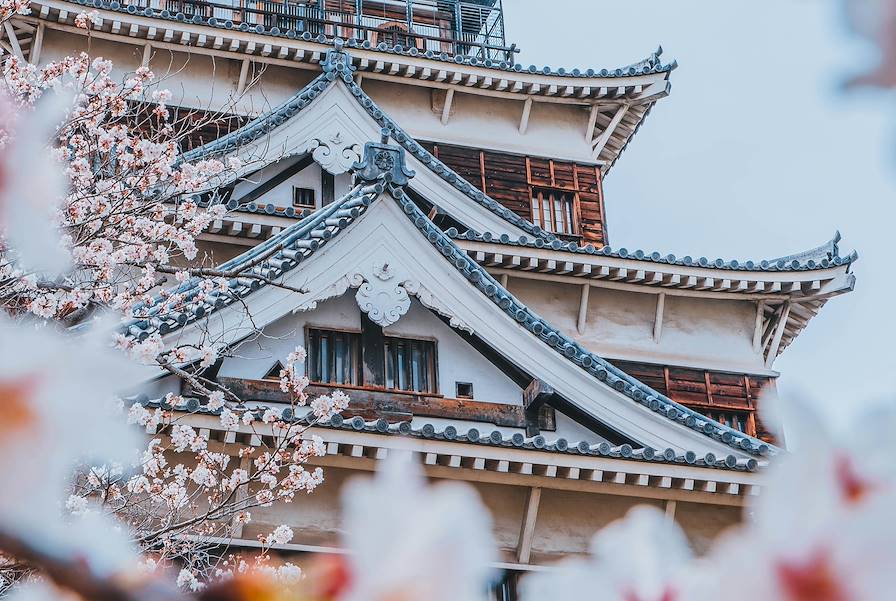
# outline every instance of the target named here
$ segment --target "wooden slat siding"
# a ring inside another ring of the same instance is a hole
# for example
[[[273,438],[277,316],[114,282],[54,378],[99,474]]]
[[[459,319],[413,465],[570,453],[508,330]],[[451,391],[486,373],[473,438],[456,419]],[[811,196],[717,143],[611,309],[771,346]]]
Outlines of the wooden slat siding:
[[[605,216],[602,201],[602,187],[598,169],[590,166],[581,166],[577,171],[577,187],[579,198],[579,207],[581,214],[582,233],[585,242],[594,244],[599,246],[607,243],[607,238],[605,234]]]
[[[600,167],[594,167],[596,193],[598,200],[598,205],[596,215],[599,215],[599,222],[601,225],[600,237],[603,244],[605,245],[609,244],[609,239],[604,225],[606,220],[606,214],[604,202],[604,195],[602,183],[602,178],[603,176]]]
[[[485,193],[518,215],[528,220],[532,220],[531,203],[525,167],[521,160],[521,157],[488,151],[484,151],[484,162],[487,172]]]
[[[238,129],[248,122],[250,118],[226,113],[212,112],[185,107],[168,106],[170,124],[171,124],[181,152],[188,151],[213,141],[220,137]],[[161,122],[151,113],[155,105],[139,103],[133,103],[131,107],[135,110],[128,118],[128,125],[148,136],[159,127]]]
[[[533,187],[554,188],[576,194],[578,198],[574,216],[582,242],[601,246],[605,243],[603,202],[599,170],[596,166],[536,157],[525,156],[431,142],[420,142],[423,146],[470,183],[524,219],[533,221],[531,202]]]
[[[329,394],[336,389],[344,391],[350,397],[349,408],[341,413],[347,419],[359,415],[366,420],[385,419],[391,422],[407,421],[414,416],[487,422],[504,427],[523,428],[527,426],[524,406],[444,397],[437,395],[388,390],[366,386],[348,386],[313,383],[306,388],[306,393],[312,397]],[[291,396],[280,389],[278,380],[257,380],[221,377],[217,381],[245,401],[274,402],[290,404]],[[551,431],[556,430],[556,414],[552,408],[542,407],[538,412],[539,429]]]
[[[675,401],[703,414],[717,418],[720,413],[735,412],[746,415],[747,429],[746,433],[774,443],[773,435],[764,428],[756,413],[758,397],[762,388],[770,382],[771,378],[767,377],[634,362],[617,360],[611,362],[617,367]]]

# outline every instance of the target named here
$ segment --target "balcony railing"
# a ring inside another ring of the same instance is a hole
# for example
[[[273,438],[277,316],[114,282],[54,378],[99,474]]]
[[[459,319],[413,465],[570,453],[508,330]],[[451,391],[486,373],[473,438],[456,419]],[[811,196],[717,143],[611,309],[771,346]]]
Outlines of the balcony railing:
[[[321,3],[270,0],[219,2],[203,0],[127,0],[126,4],[144,8],[149,7],[191,17],[195,15],[252,26],[263,25],[267,30],[276,27],[282,32],[309,33],[314,36],[323,35],[361,42],[368,41],[374,48],[383,43],[390,47],[398,45],[405,49],[416,48],[421,52],[475,57],[480,60],[513,61],[516,45],[506,46],[503,29],[503,15],[498,0],[491,5],[431,0],[415,0],[380,2],[375,6],[388,8],[378,9],[375,14],[370,2],[356,3],[362,12],[330,9]]]

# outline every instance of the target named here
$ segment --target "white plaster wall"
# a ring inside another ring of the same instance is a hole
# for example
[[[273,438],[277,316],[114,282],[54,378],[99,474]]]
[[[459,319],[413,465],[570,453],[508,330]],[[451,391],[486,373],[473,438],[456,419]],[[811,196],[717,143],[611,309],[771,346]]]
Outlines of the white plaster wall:
[[[521,404],[522,389],[473,349],[449,327],[414,300],[407,314],[396,323],[384,329],[387,335],[435,340],[437,344],[439,391],[445,396],[454,398],[456,381],[473,382],[475,400],[511,404]],[[272,323],[264,329],[264,336],[244,342],[235,351],[236,357],[225,360],[220,371],[222,377],[262,378],[277,360],[282,361],[298,345],[304,345],[304,330],[306,326],[360,331],[359,309],[354,298],[354,289],[342,296],[320,303],[316,310],[286,316]]]
[[[586,553],[594,533],[613,521],[622,518],[633,506],[641,504],[650,504],[662,509],[662,502],[622,496],[596,494],[583,492],[543,489],[533,538],[532,557],[534,561],[550,561],[568,553]]]
[[[363,477],[367,474],[334,467],[324,467],[324,483],[309,495],[299,494],[292,503],[275,502],[271,507],[258,507],[251,509],[251,521],[243,528],[243,538],[254,539],[261,534],[268,534],[280,524],[290,525],[294,530],[294,537],[291,543],[327,546],[340,546],[341,526],[340,496],[342,488],[351,477]]]
[[[581,286],[561,283],[511,277],[508,286],[511,292],[543,317],[587,348],[608,359],[620,359],[748,373],[767,373],[761,355],[753,351],[752,340],[756,305],[750,301],[666,296],[662,331],[659,341],[654,341],[653,334],[657,298],[655,294],[639,293],[591,286],[584,332],[578,333],[577,326]]]
[[[572,448],[581,441],[586,441],[590,444],[595,444],[606,441],[606,439],[596,434],[590,430],[559,411],[555,411],[556,421],[556,429],[554,432],[542,431],[541,433],[549,443],[561,438],[565,438],[570,444]]]
[[[723,532],[741,522],[743,515],[743,510],[737,507],[721,506],[683,502],[678,501],[675,513],[675,519],[685,532],[692,548],[696,554],[701,555],[709,551],[712,544]]]
[[[243,61],[219,56],[175,51],[155,46],[149,64],[161,86],[172,91],[171,105],[226,111],[246,115],[257,115],[287,99],[313,79],[320,72],[310,69],[296,69],[250,61],[246,93],[237,99],[236,93]],[[127,38],[117,41],[75,35],[47,28],[41,54],[41,64],[81,51],[87,52],[93,57],[101,57],[113,61],[113,74],[120,78],[124,73],[132,72],[141,65],[144,45],[128,43]]]
[[[304,169],[277,186],[254,201],[260,205],[271,203],[279,207],[292,207],[293,187],[309,188],[314,190],[316,207],[321,207],[322,187],[321,167],[314,162]],[[290,157],[268,166],[238,182],[234,188],[233,198],[238,199],[280,172],[299,161],[303,157]]]
[[[587,107],[555,103],[532,103],[526,134],[520,134],[519,125],[524,103],[519,100],[468,94],[459,89],[454,96],[452,115],[447,127],[440,123],[440,114],[432,111],[431,88],[366,78],[361,85],[383,109],[414,137],[544,157],[591,162],[591,149],[584,136],[589,114]],[[173,94],[172,105],[229,111],[245,115],[257,115],[286,100],[319,74],[318,70],[250,62],[245,94],[235,98],[243,61],[154,47],[150,66]],[[119,41],[92,39],[88,42],[85,36],[47,29],[41,59],[43,63],[82,50],[113,60],[117,72],[132,71],[141,65],[143,45],[131,44],[125,36]]]
[[[366,93],[410,134],[417,139],[436,140],[465,146],[489,148],[523,154],[592,162],[590,149],[584,135],[589,115],[587,108],[562,104],[533,103],[526,133],[520,134],[519,127],[523,106],[522,101],[457,92],[454,96],[452,114],[447,126],[441,124],[441,112],[432,111],[431,88],[412,85],[400,85],[368,78],[361,84]]]

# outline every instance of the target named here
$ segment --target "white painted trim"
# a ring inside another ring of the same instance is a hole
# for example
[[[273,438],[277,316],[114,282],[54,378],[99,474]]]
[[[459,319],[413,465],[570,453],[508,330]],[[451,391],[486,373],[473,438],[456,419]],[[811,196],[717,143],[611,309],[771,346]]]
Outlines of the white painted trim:
[[[29,62],[35,65],[39,65],[40,57],[42,50],[44,36],[46,27],[44,23],[40,22],[37,27],[29,55]]]
[[[779,316],[774,335],[771,342],[766,360],[766,367],[771,368],[777,356],[785,330],[790,312],[791,308],[791,302],[786,300],[781,308],[781,312]]]
[[[327,447],[327,457],[312,459],[313,464],[368,471],[375,470],[378,462],[394,451],[419,453],[428,474],[434,477],[558,490],[572,490],[612,495],[726,505],[742,505],[746,497],[759,495],[766,479],[763,471],[751,472],[701,467],[690,465],[552,452],[507,446],[497,446],[341,429],[313,427],[304,433],[305,437],[320,436]],[[235,432],[223,432],[218,416],[180,413],[177,421],[198,428],[207,428],[216,434],[209,443],[209,450],[221,452],[228,450],[214,438],[235,437]],[[256,423],[251,426],[239,425],[236,432],[242,435],[271,436],[272,424]],[[696,487],[710,481],[718,492],[708,495]],[[735,491],[730,484],[739,485]]]
[[[593,104],[589,111],[589,116],[585,131],[585,140],[593,146],[594,140],[594,130],[596,122],[600,109],[600,104]]]
[[[582,287],[580,298],[579,309],[577,320],[577,330],[579,334],[583,334],[585,331],[587,319],[587,314],[589,298],[590,288],[591,287],[589,283],[584,283]]]
[[[762,336],[764,324],[765,301],[761,300],[756,303],[756,314],[752,344],[754,352],[760,353],[762,349]]]

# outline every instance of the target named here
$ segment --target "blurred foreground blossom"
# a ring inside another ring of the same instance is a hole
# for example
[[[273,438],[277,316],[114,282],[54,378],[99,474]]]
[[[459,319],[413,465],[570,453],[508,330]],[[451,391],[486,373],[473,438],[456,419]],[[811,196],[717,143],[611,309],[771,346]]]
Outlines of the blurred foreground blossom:
[[[70,550],[100,571],[115,570],[115,564],[128,558],[126,539],[109,523],[100,523],[99,515],[85,515],[68,524],[62,521],[60,510],[67,497],[67,488],[79,460],[131,461],[139,444],[135,432],[125,426],[123,416],[116,409],[116,393],[135,384],[139,373],[132,363],[108,347],[109,334],[100,326],[73,338],[46,326],[39,329],[32,324],[15,322],[0,316],[0,489],[0,528],[28,540],[52,546],[58,551]]]
[[[896,0],[843,0],[849,26],[854,33],[872,44],[879,54],[879,61],[876,67],[866,72],[857,74],[846,83],[851,86],[866,86],[889,87],[896,85]]]
[[[17,120],[11,101],[0,90],[0,112],[6,116],[0,124],[0,134],[10,137],[0,147],[0,232],[5,236],[7,244],[15,250],[18,267],[52,278],[65,272],[70,267],[71,257],[61,244],[55,216],[67,191],[61,166],[46,145],[54,136],[57,126],[65,117],[64,107],[71,104],[71,98],[63,94],[48,94],[36,111],[22,112]],[[4,261],[0,258],[0,269]]]
[[[591,557],[585,560],[575,559],[562,562],[556,570],[535,574],[523,580],[522,601],[539,601],[551,599],[575,599],[598,598],[602,601],[681,601],[684,587],[682,577],[687,575],[687,565],[692,557],[684,533],[659,510],[649,506],[640,506],[632,509],[625,518],[612,523],[596,535],[591,544]]]
[[[718,542],[708,559],[707,582],[702,588],[706,595],[697,599],[716,598],[709,593],[726,582],[733,569],[755,574],[750,586],[729,588],[725,598],[735,601],[761,599],[769,601],[881,601],[893,599],[892,572],[896,565],[896,522],[892,515],[896,453],[891,430],[896,424],[892,410],[881,408],[859,418],[854,426],[837,431],[819,415],[818,405],[793,399],[780,399],[774,404],[779,407],[778,424],[784,423],[800,444],[795,452],[779,459],[769,470],[767,484],[753,506],[753,519]],[[767,415],[766,422],[774,424],[776,419]]]
[[[407,453],[394,457],[390,455],[374,479],[350,482],[343,491],[345,542],[348,551],[346,588],[336,598],[348,601],[395,601],[399,600],[456,601],[480,601],[491,574],[490,564],[497,560],[491,518],[474,489],[460,483],[446,482],[428,486],[419,463]],[[395,525],[400,523],[403,527],[397,533]]]

